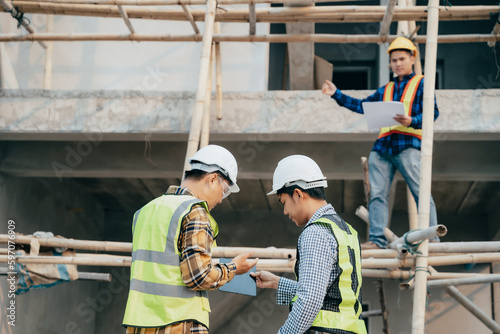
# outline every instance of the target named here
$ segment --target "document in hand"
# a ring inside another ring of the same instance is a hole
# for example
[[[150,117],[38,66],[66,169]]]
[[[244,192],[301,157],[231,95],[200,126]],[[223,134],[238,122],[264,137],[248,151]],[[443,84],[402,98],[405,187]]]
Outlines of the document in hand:
[[[362,104],[365,116],[369,129],[377,129],[382,127],[386,127],[395,125],[399,125],[401,124],[393,119],[397,114],[404,115],[405,113],[404,106],[402,102],[396,101],[390,101],[386,102],[363,102]]]
[[[235,276],[232,280],[218,289],[221,291],[236,293],[245,295],[256,296],[257,292],[256,285],[255,281],[250,277],[250,272],[256,272],[256,267],[254,266],[250,271],[244,274]],[[220,258],[219,263],[228,263],[232,260],[224,258]]]

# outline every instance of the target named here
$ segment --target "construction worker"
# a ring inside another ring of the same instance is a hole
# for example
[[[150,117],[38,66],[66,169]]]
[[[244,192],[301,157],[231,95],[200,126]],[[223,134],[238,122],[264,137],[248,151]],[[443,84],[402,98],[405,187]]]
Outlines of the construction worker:
[[[362,249],[370,249],[385,248],[387,244],[387,239],[384,233],[389,218],[388,201],[390,188],[396,169],[400,172],[407,184],[417,204],[418,204],[420,167],[420,154],[422,130],[423,94],[424,79],[422,75],[415,75],[413,69],[417,48],[410,40],[404,37],[398,37],[389,45],[390,66],[395,76],[393,80],[363,100],[356,99],[344,94],[331,82],[326,80],[322,88],[322,92],[332,97],[339,105],[347,108],[357,113],[364,114],[362,102],[369,101],[401,101],[404,105],[405,115],[397,115],[394,119],[402,125],[381,128],[379,136],[375,142],[368,159],[369,171],[370,194],[369,211],[369,241],[360,245]],[[437,215],[434,201],[431,196],[429,226],[437,226]],[[434,106],[434,121],[440,115],[435,101]],[[430,241],[438,241],[437,238]]]
[[[219,230],[216,222],[210,214],[211,210],[230,194],[240,191],[236,183],[238,167],[234,156],[225,148],[215,145],[209,145],[199,150],[189,161],[192,169],[185,172],[185,177],[180,186],[170,186],[166,194],[151,201],[135,213],[132,226],[133,242],[130,289],[122,326],[128,327],[126,333],[163,333],[167,334],[208,333],[210,308],[206,290],[217,289],[229,281],[236,275],[246,273],[257,263],[258,259],[248,260],[252,253],[243,254],[234,258],[229,264],[212,264],[211,250]]]
[[[281,305],[291,305],[291,310],[285,324],[279,329],[278,334],[327,333],[354,334],[366,334],[366,328],[364,322],[360,317],[362,309],[360,290],[362,285],[360,250],[357,232],[338,215],[332,205],[327,203],[324,190],[327,186],[326,178],[316,163],[311,158],[301,155],[292,155],[280,161],[274,173],[272,190],[268,195],[276,194],[283,205],[284,213],[299,227],[303,228],[298,240],[295,270],[297,281],[277,276],[267,271],[261,271],[250,274],[256,278],[257,287],[277,289],[277,303]]]

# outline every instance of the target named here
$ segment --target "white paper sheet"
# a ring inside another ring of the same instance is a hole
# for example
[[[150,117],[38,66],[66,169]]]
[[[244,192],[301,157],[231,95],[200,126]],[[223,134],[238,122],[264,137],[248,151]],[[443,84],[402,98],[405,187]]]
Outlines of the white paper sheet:
[[[405,114],[404,107],[403,103],[396,101],[389,101],[387,102],[363,102],[362,105],[364,110],[365,118],[367,122],[369,129],[377,129],[382,127],[386,127],[396,125],[402,125],[393,119],[397,114],[403,115]]]

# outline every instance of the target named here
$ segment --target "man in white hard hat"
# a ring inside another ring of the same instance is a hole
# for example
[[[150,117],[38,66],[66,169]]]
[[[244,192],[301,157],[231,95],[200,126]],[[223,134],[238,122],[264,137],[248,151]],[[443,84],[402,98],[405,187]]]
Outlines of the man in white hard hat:
[[[327,186],[326,178],[313,160],[304,155],[292,155],[280,161],[273,175],[273,189],[268,195],[276,194],[284,209],[284,213],[299,227],[304,228],[298,240],[295,270],[297,281],[277,276],[267,271],[251,273],[260,288],[277,288],[277,304],[292,306],[285,324],[279,329],[278,334],[327,333],[350,334],[366,334],[365,322],[360,318],[362,308],[360,291],[362,283],[359,239],[356,231],[338,215],[332,205],[327,203],[324,190]]]
[[[400,101],[404,104],[405,114],[393,118],[402,125],[381,128],[379,136],[375,142],[368,159],[370,190],[369,215],[370,226],[368,242],[361,244],[361,249],[370,249],[385,248],[388,242],[384,233],[389,217],[388,200],[391,184],[396,170],[400,171],[418,205],[420,168],[420,156],[422,129],[423,93],[424,79],[422,75],[415,75],[413,69],[417,48],[410,40],[404,37],[398,37],[390,45],[387,52],[390,56],[390,66],[395,76],[392,81],[380,88],[373,94],[362,100],[353,98],[343,93],[331,82],[326,80],[322,88],[322,92],[332,97],[339,105],[347,108],[354,112],[364,114],[362,102],[389,101]],[[429,226],[437,226],[437,215],[434,201],[431,196]],[[435,101],[434,108],[434,120],[440,115]],[[440,239],[436,238],[430,241],[437,241]]]
[[[237,163],[233,155],[223,147],[215,145],[209,145],[199,150],[189,161],[192,169],[185,172],[185,177],[180,186],[170,186],[166,193],[150,202],[135,213],[132,226],[133,242],[130,289],[122,326],[128,327],[126,333],[149,334],[189,334],[193,333],[208,334],[210,305],[207,296],[207,290],[217,289],[229,281],[236,275],[246,273],[257,263],[258,259],[248,260],[252,253],[243,254],[224,264],[212,264],[211,250],[219,230],[216,222],[210,214],[211,210],[231,193],[240,191],[236,183],[238,170]]]

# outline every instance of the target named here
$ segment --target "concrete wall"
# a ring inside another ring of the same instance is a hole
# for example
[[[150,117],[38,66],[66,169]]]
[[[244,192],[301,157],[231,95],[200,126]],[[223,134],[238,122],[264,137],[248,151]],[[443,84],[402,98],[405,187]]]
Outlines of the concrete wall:
[[[54,42],[52,89],[58,90],[62,89],[91,90],[101,89],[108,90],[125,90],[196,91],[197,86],[201,52],[201,43],[190,42]],[[222,43],[221,47],[222,67],[222,91],[262,91],[267,89],[268,43]],[[43,89],[43,79],[45,52],[38,43],[5,43],[20,89]],[[116,33],[125,34],[129,32],[122,19],[114,19],[70,16],[56,16],[53,31],[63,33]],[[161,34],[186,35],[194,33],[190,24],[185,22],[131,19],[137,34],[157,35]],[[0,33],[21,33],[16,27],[17,21],[11,18],[9,13],[0,13]],[[248,24],[239,24],[221,23],[221,32],[225,34],[248,34]],[[46,31],[46,16],[39,14],[26,14],[35,30],[41,32]],[[257,27],[257,34],[266,34],[269,28],[269,24],[259,23]],[[199,29],[203,33],[203,23],[197,22]]]
[[[50,231],[57,235],[85,239],[99,239],[104,221],[104,213],[99,205],[88,194],[82,193],[76,185],[70,180],[60,182],[55,179],[11,178],[5,178],[0,174],[0,233],[7,233],[7,220],[13,220],[15,224],[15,231],[19,233],[30,234],[36,231]],[[72,333],[93,333],[95,325],[94,319],[78,315],[89,311],[88,299],[96,294],[98,286],[97,282],[80,280],[73,282],[60,284],[45,290],[36,290],[15,297],[16,313],[16,327],[8,327],[5,319],[6,305],[10,302],[7,293],[6,275],[0,279],[0,296],[1,310],[0,333]],[[79,270],[88,271],[93,268],[79,267]]]

